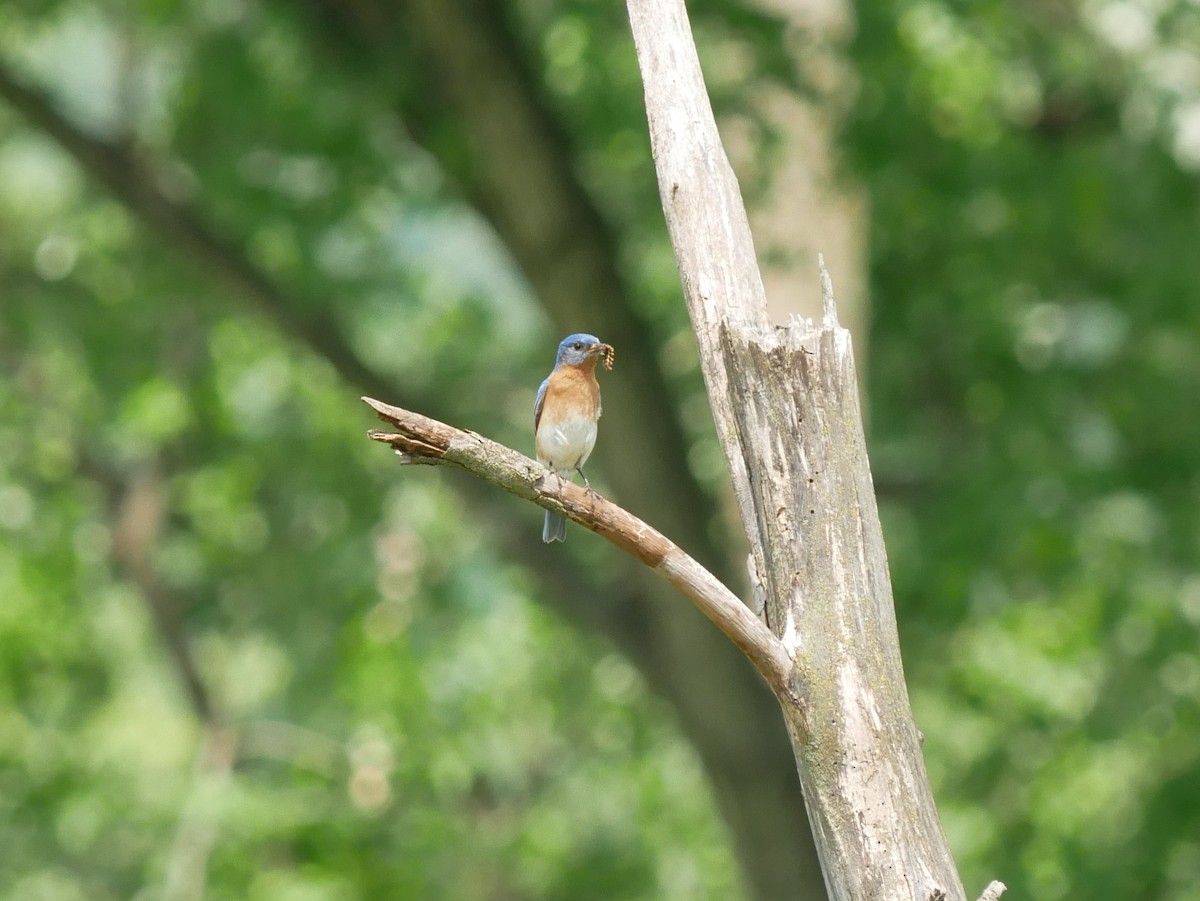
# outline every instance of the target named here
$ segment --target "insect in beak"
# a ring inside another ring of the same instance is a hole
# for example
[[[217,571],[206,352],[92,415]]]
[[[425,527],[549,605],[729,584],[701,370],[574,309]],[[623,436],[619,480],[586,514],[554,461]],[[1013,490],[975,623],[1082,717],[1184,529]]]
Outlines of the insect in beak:
[[[602,355],[605,369],[611,371],[615,357],[615,350],[611,345],[603,344],[596,344],[591,347],[589,353]]]

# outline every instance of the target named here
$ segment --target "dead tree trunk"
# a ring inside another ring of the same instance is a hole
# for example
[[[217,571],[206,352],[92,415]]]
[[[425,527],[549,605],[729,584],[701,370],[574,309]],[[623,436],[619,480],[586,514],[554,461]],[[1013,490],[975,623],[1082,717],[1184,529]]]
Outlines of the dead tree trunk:
[[[819,324],[798,319],[781,328],[771,323],[739,188],[722,147],[701,74],[683,0],[627,0],[644,85],[650,133],[662,202],[701,356],[708,393],[752,551],[752,566],[765,599],[767,623],[793,658],[793,693],[780,695],[830,898],[834,901],[930,901],[966,898],[932,798],[904,681],[887,562],[864,442],[850,334],[838,325],[830,282],[823,276],[824,318]]]

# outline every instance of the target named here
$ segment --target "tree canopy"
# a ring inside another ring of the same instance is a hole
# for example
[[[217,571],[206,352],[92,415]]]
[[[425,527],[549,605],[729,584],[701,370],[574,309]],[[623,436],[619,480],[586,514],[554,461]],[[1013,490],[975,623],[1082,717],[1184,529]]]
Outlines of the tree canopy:
[[[438,470],[402,470],[363,434],[372,421],[356,397],[368,392],[529,450],[533,396],[561,335],[584,327],[617,347],[591,479],[741,589],[744,548],[731,527],[725,481],[654,184],[636,66],[622,6],[589,2],[207,0],[189,4],[18,0],[0,12],[0,451],[0,898],[192,898],[205,880],[209,898],[778,898],[804,818],[787,747],[767,696],[709,626],[582,530],[551,550],[538,541],[540,511]],[[918,2],[857,4],[854,35],[831,38],[846,83],[824,92],[804,60],[829,50],[804,26],[722,0],[701,0],[691,11],[718,113],[745,116],[748,96],[767,81],[835,110],[841,182],[868,197],[867,417],[908,677],[942,820],[969,886],[1000,876],[1016,898],[1200,899],[1200,487],[1194,393],[1200,382],[1200,8],[1183,0],[1043,4]],[[781,147],[769,123],[750,121],[752,144],[768,163]],[[747,177],[750,199],[781,187]]]

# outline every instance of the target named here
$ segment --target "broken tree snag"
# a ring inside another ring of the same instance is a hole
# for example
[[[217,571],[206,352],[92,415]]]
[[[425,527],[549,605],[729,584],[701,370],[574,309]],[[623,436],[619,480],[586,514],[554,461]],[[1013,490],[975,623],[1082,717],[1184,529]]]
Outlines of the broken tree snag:
[[[785,708],[814,835],[832,899],[924,899],[938,891],[949,901],[962,901],[965,897],[936,812],[905,685],[883,538],[865,449],[850,336],[836,324],[795,322],[785,329],[722,329],[721,351],[727,358],[732,421],[759,503],[755,523],[769,556],[763,577],[769,620],[811,685],[803,731]]]
[[[937,815],[906,690],[885,551],[864,440],[850,334],[838,325],[832,289],[822,264],[823,321],[794,321],[779,329],[771,323],[740,191],[723,149],[706,92],[683,0],[626,0],[644,86],[649,130],[661,197],[718,432],[726,457],[772,630],[795,660],[796,694],[806,705],[782,704],[831,901],[965,901],[965,893]]]
[[[422,415],[363,396],[362,400],[398,431],[369,430],[370,439],[391,445],[402,462],[453,466],[583,525],[641,561],[690,600],[744,653],[778,697],[791,699],[795,682],[790,659],[779,641],[722,582],[667,538],[640,519],[596,493],[550,474],[541,464],[509,448],[473,432],[461,430]]]

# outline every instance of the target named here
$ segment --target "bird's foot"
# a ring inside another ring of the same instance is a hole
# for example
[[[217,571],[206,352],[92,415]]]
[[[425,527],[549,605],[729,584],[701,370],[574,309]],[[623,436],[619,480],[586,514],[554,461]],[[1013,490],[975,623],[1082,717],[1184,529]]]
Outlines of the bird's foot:
[[[590,497],[594,498],[596,494],[585,474],[581,467],[577,467],[577,470],[583,480],[586,491]]]

